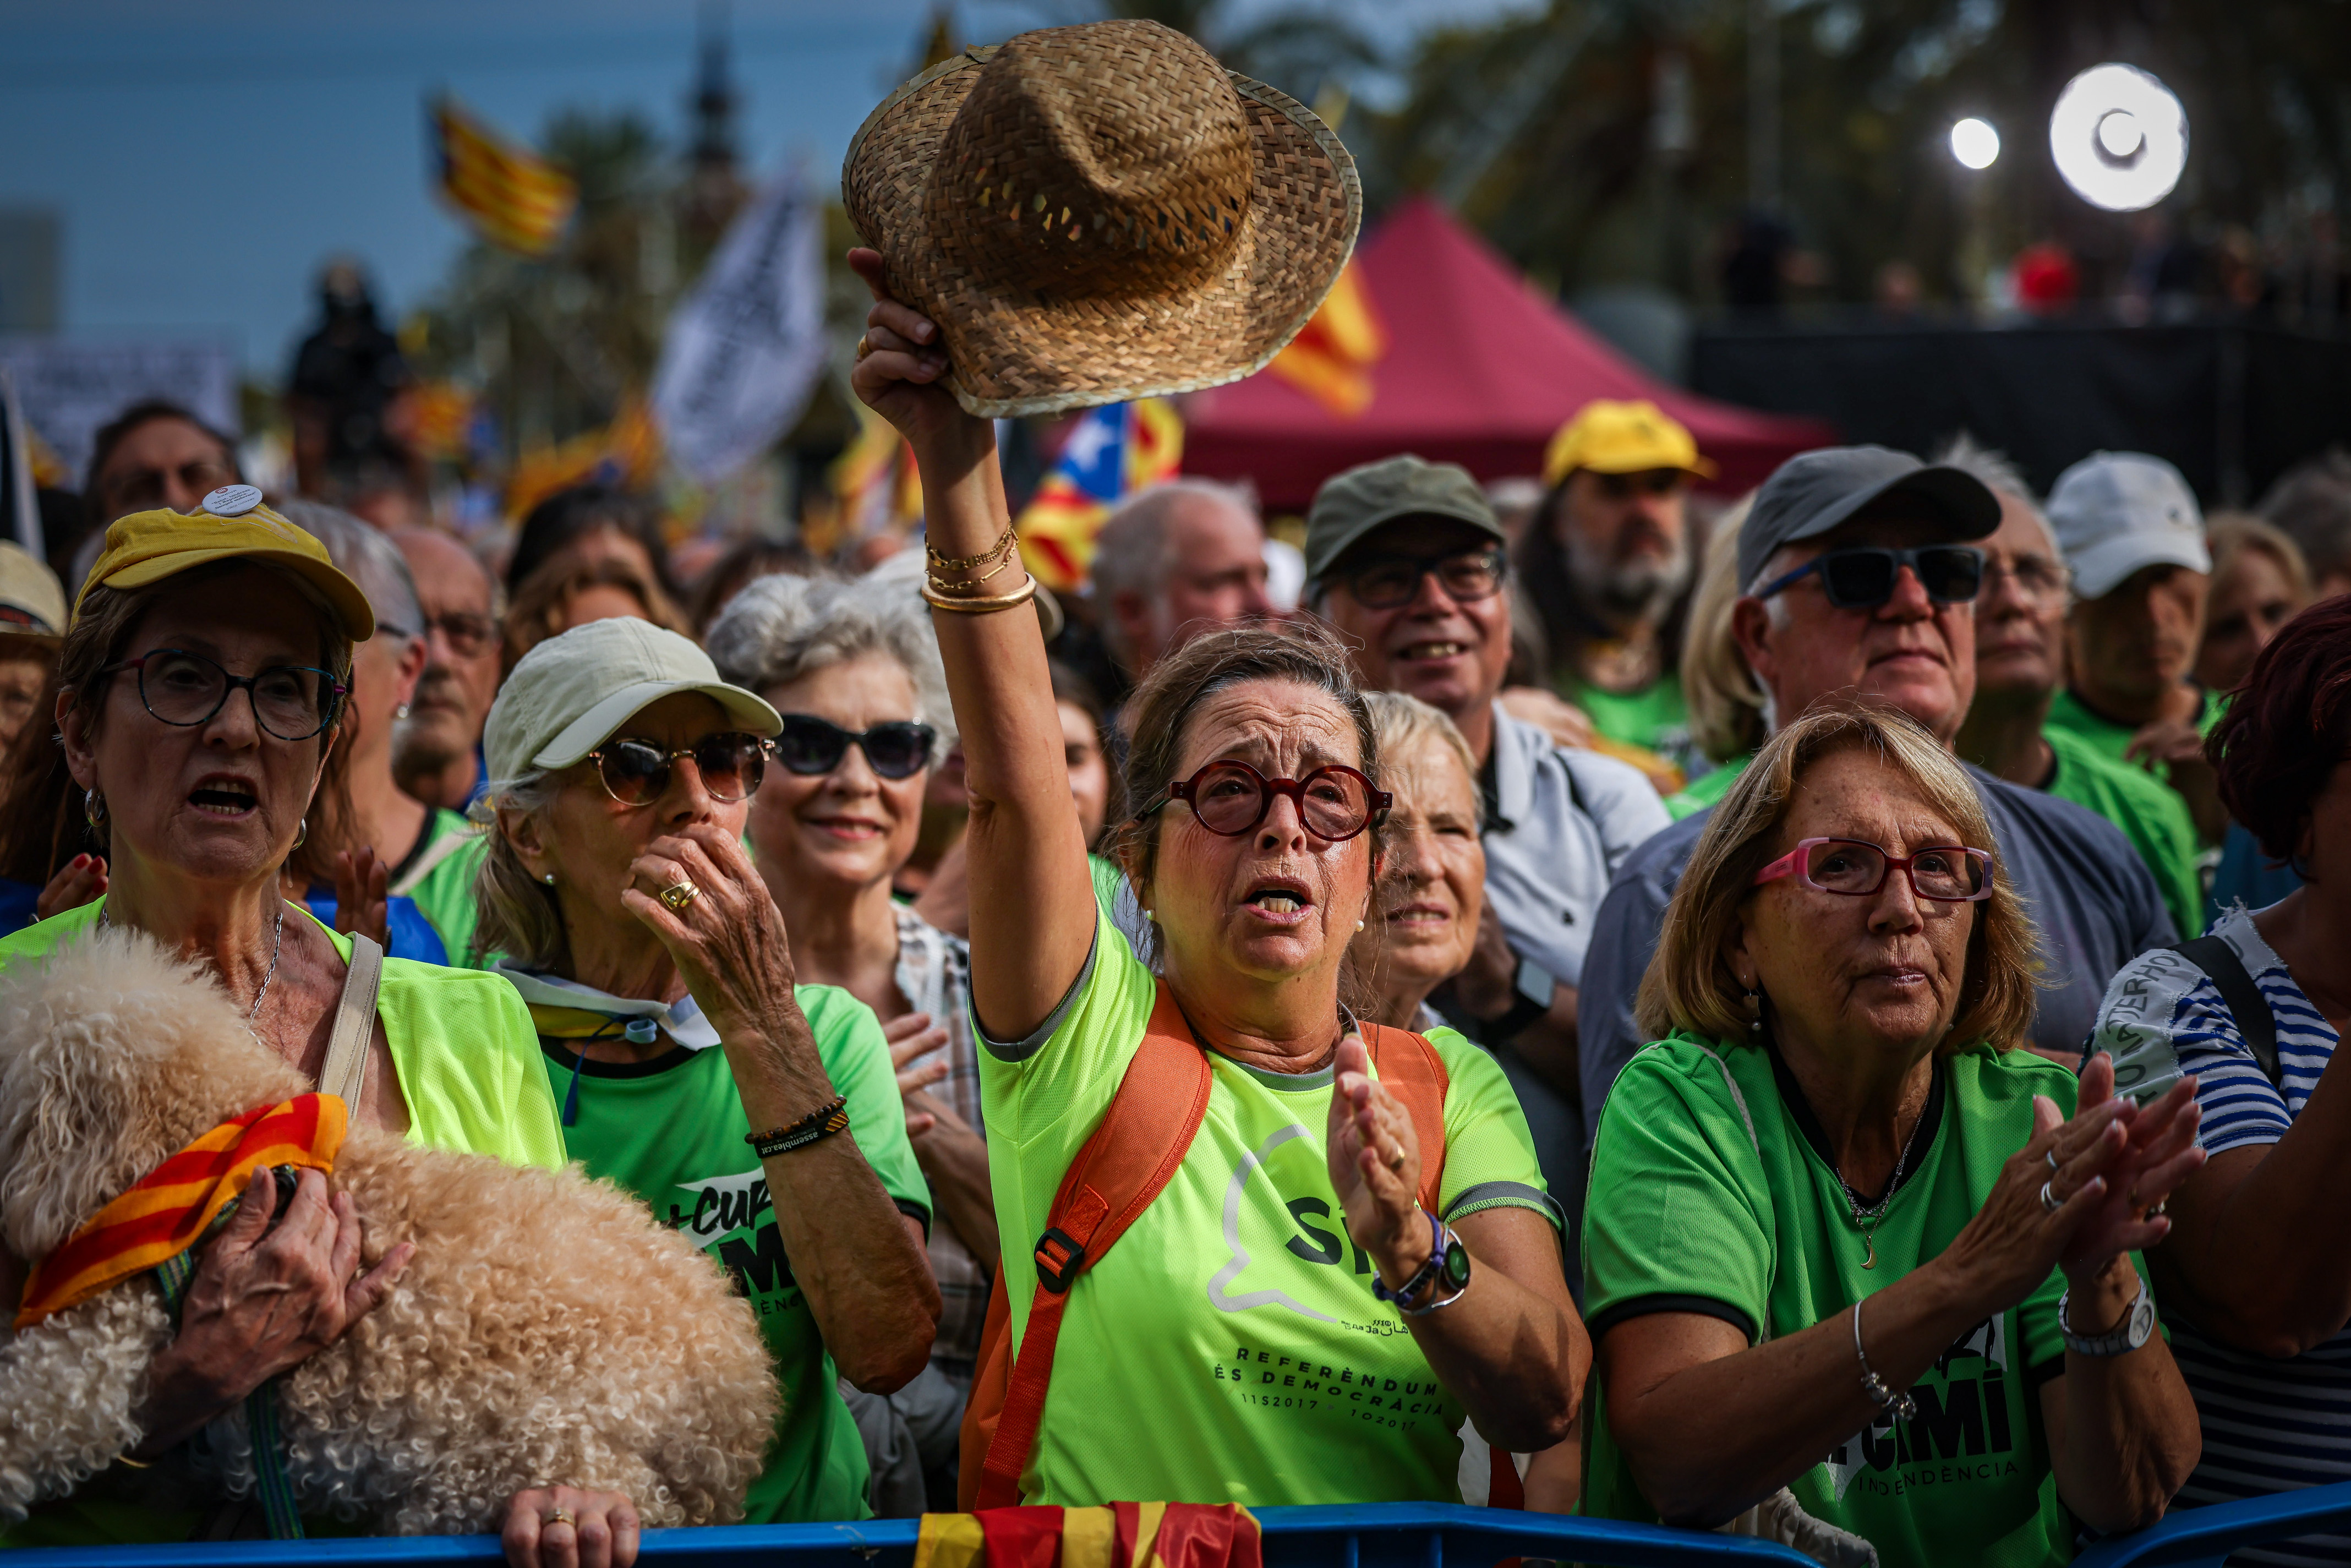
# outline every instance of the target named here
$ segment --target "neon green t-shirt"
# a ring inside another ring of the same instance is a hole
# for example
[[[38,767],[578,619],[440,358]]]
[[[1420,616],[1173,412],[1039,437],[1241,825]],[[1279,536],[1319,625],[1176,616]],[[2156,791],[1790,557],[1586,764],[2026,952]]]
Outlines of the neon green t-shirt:
[[[1676,1036],[1636,1053],[1611,1088],[1595,1138],[1583,1249],[1588,1319],[1594,1340],[1643,1310],[1703,1312],[1734,1323],[1752,1343],[1790,1335],[1836,1316],[1940,1254],[1983,1205],[2009,1157],[2032,1136],[2033,1094],[2047,1094],[2070,1114],[2077,1097],[2074,1075],[2030,1052],[1978,1045],[1938,1061],[1928,1140],[1872,1234],[1876,1267],[1864,1271],[1865,1241],[1810,1110],[1768,1050]],[[1970,1328],[1911,1390],[1918,1413],[1907,1423],[1884,1415],[1791,1483],[1807,1513],[1872,1541],[1886,1564],[2012,1568],[2070,1561],[2076,1525],[2057,1498],[2037,1392],[2064,1364],[2056,1311],[2064,1278],[2054,1273],[2022,1304]],[[1655,1521],[1609,1427],[1604,1391],[1595,1379],[1587,1405],[1589,1444],[1583,1511],[1600,1518]]]
[[[2109,821],[2129,839],[2155,877],[2179,931],[2184,934],[2201,929],[2202,884],[2196,864],[2199,841],[2185,802],[2177,792],[2136,764],[2116,760],[2078,733],[2052,723],[2042,731],[2055,755],[2056,773],[2045,787],[2048,793],[2085,807]]]
[[[2045,729],[2064,729],[2077,736],[2111,761],[2137,768],[2142,765],[2126,757],[2128,745],[2137,732],[2137,727],[2116,722],[2090,711],[2067,686],[2057,691],[2043,726]],[[2197,721],[2199,733],[2209,735],[2226,709],[2221,695],[2206,690]],[[2168,768],[2161,776],[2168,781]]]
[[[1687,706],[1678,675],[1669,673],[1635,692],[1613,693],[1573,675],[1562,676],[1556,685],[1560,695],[1587,714],[1600,735],[1682,761],[1689,754],[1690,739]]]
[[[785,1408],[761,1471],[748,1493],[745,1523],[758,1524],[869,1518],[867,1459],[854,1422],[838,1390],[836,1369],[784,1250],[759,1159],[744,1139],[751,1132],[722,1048],[684,1049],[634,1065],[587,1061],[580,1079],[576,1122],[563,1130],[571,1156],[645,1200],[659,1221],[688,1234],[730,1272],[753,1305],[778,1373]],[[905,1132],[904,1113],[883,1031],[872,1010],[838,988],[804,984],[795,990],[833,1088],[849,1101],[850,1133],[893,1201],[929,1226],[932,1200]],[[559,1104],[570,1088],[576,1057],[561,1041],[549,1040],[542,1076]]]
[[[416,867],[387,890],[393,894],[409,896],[441,936],[451,966],[472,967],[465,948],[471,943],[478,918],[473,896],[474,873],[483,859],[486,830],[474,825],[461,813],[440,808],[434,812],[426,847]]]
[[[511,1164],[560,1169],[567,1163],[563,1140],[528,1012],[510,984],[493,975],[386,957],[377,1006],[410,1116],[409,1142],[421,1146],[494,1155]],[[185,1541],[200,1518],[195,1511],[155,1509],[107,1493],[115,1481],[110,1473],[82,1492],[37,1508],[24,1523],[0,1533],[0,1548]],[[0,939],[0,970],[16,962],[39,959],[95,925],[102,898]],[[348,961],[351,940],[320,924],[320,928]],[[312,1533],[348,1534],[352,1527],[306,1521]],[[287,917],[315,918],[298,904],[287,904]]]
[[[1665,798],[1666,808],[1672,820],[1679,821],[1719,803],[1753,759],[1753,752],[1721,763],[1707,773],[1694,779],[1682,790]]]
[[[1440,1385],[1393,1306],[1374,1298],[1372,1264],[1349,1240],[1327,1170],[1324,1141],[1332,1072],[1281,1076],[1214,1056],[1210,1102],[1179,1172],[1118,1243],[1071,1291],[1060,1334],[1052,1380],[1022,1491],[1026,1501],[1090,1506],[1124,1498],[1263,1505],[1456,1500],[1463,1406]],[[1144,1035],[1155,997],[1154,978],[1106,916],[1101,917],[1087,967],[1070,996],[1034,1037],[1010,1045],[984,1040],[980,1067],[995,1204],[1008,1254],[1025,1251],[1044,1228],[1056,1189],[1079,1149],[1100,1124]],[[1442,1204],[1447,1219],[1499,1206],[1528,1207],[1559,1225],[1516,1100],[1497,1064],[1451,1030],[1430,1033],[1448,1072]],[[1038,1285],[1033,1269],[1005,1270],[1016,1347]]]

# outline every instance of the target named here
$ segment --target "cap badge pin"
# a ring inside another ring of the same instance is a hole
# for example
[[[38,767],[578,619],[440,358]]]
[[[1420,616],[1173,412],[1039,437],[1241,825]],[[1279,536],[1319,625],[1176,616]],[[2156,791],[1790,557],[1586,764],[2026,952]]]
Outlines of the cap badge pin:
[[[205,496],[202,504],[203,510],[210,515],[225,517],[244,516],[262,504],[264,493],[257,487],[246,483],[220,486]]]

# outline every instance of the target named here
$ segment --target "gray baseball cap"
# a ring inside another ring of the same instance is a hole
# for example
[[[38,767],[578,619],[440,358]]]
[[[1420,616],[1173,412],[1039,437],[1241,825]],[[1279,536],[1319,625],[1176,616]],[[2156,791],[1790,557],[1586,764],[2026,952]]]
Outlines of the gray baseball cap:
[[[2212,568],[2198,501],[2178,469],[2163,460],[2142,454],[2099,452],[2066,469],[2047,498],[2047,515],[2073,577],[2075,591],[2084,600],[2104,598],[2137,571],[2150,565],[2173,565],[2209,574]]]
[[[1508,537],[1479,485],[1462,466],[1451,464],[1432,464],[1416,455],[1403,455],[1346,470],[1322,484],[1310,508],[1304,550],[1307,583],[1318,584],[1339,558],[1352,546],[1382,525],[1405,517],[1436,517],[1465,522],[1506,543]]]
[[[1757,492],[1740,533],[1738,549],[1739,584],[1742,591],[1751,586],[1773,554],[1783,546],[1830,532],[1873,502],[1896,494],[1911,498],[1948,526],[1947,542],[1974,541],[1989,536],[2000,527],[1999,500],[1981,481],[1956,467],[1927,465],[1909,454],[1876,445],[1823,448],[1802,454],[1781,465]]]

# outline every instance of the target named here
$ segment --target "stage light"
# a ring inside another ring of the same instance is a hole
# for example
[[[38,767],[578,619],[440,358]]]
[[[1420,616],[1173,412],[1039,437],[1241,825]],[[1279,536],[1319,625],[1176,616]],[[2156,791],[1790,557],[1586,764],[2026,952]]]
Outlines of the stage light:
[[[2108,62],[2074,77],[2061,94],[2049,120],[2052,158],[2064,182],[2085,201],[2108,211],[2137,211],[2156,204],[2175,188],[2185,167],[2189,128],[2178,98],[2155,76],[2132,67]]]
[[[1949,133],[1949,144],[1954,159],[1968,169],[1980,171],[1988,168],[1997,160],[2001,148],[1999,134],[1994,127],[1981,119],[1970,117],[1959,120],[1952,125]]]

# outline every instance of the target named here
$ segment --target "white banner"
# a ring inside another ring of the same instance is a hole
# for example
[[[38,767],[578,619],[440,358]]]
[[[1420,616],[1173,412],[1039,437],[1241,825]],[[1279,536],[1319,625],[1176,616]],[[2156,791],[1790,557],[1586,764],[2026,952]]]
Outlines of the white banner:
[[[716,483],[760,455],[798,422],[825,362],[821,207],[797,169],[780,178],[735,219],[702,279],[670,320],[653,384],[653,408],[671,455],[680,467],[703,483]]]
[[[79,486],[96,432],[133,402],[158,397],[180,404],[210,426],[233,437],[239,432],[236,358],[227,343],[81,340],[20,336],[0,340],[0,363],[12,381],[27,424],[53,449]]]

